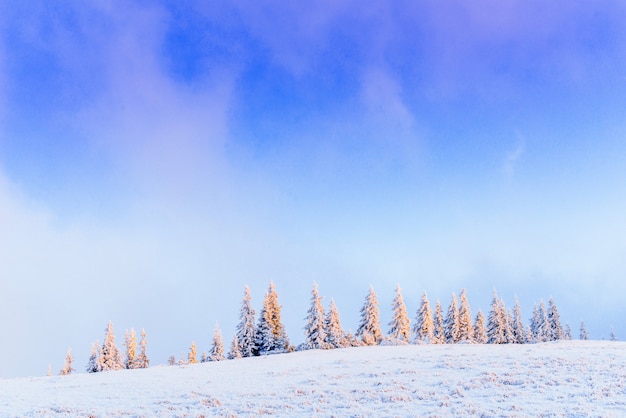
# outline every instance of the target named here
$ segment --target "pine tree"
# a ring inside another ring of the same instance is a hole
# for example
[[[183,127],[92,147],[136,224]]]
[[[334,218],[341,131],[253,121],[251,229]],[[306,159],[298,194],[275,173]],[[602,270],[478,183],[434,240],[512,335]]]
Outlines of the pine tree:
[[[72,374],[70,373],[76,370],[72,367],[73,359],[71,352],[71,348],[68,348],[64,365],[60,372],[59,371],[59,375],[67,375]]]
[[[209,361],[221,361],[225,359],[224,350],[224,345],[222,335],[218,324],[216,323],[212,345],[209,357]]]
[[[545,304],[543,300],[541,300],[538,307],[537,316],[538,314],[536,329],[537,334],[535,338],[537,342],[545,342],[550,341],[550,324],[547,311],[546,312]]]
[[[135,331],[132,327],[129,333],[128,329],[125,334],[126,357],[125,366],[126,369],[133,369],[138,368],[138,361],[136,349],[137,345]]]
[[[471,311],[467,297],[466,289],[462,289],[460,296],[459,323],[459,342],[474,342],[474,329],[472,325]]]
[[[192,341],[189,351],[188,356],[188,364],[194,364],[198,363],[197,356],[197,349],[195,344],[196,343]]]
[[[414,327],[415,341],[416,343],[421,342],[428,344],[434,342],[434,324],[431,310],[426,291],[424,291]]]
[[[441,305],[439,300],[437,300],[436,303],[434,321],[434,335],[433,344],[446,344],[445,325],[443,317]]]
[[[243,357],[239,349],[239,343],[237,335],[235,333],[231,347],[231,349],[228,356],[229,359],[239,359]]]
[[[136,368],[149,368],[149,360],[147,356],[147,351],[146,353],[147,347],[146,334],[145,329],[142,329],[141,335],[140,346],[140,352],[137,358],[136,363]]]
[[[474,341],[479,344],[486,344],[488,341],[485,325],[485,318],[483,313],[479,310],[476,316],[474,327]]]
[[[399,284],[398,283],[396,290],[396,295],[393,301],[392,307],[393,313],[393,319],[389,324],[391,327],[388,335],[393,339],[402,341],[408,343],[410,336],[410,320],[409,320]]]
[[[174,355],[171,355],[168,359],[168,364],[169,366],[173,366],[176,365],[176,359]]]
[[[584,321],[581,321],[580,328],[580,340],[587,340],[589,339],[588,335]]]
[[[100,357],[101,359],[101,346],[98,340],[96,343],[92,343],[91,351],[86,369],[87,373],[94,373],[102,371]]]
[[[564,339],[567,340],[572,340],[572,337],[571,328],[568,322],[565,326],[564,329]]]
[[[458,305],[457,298],[455,293],[453,293],[451,303],[449,307],[445,321],[445,333],[446,343],[451,344],[456,343],[460,341],[460,322]]]
[[[498,297],[496,291],[494,290],[490,313],[489,313],[487,325],[487,331],[488,343],[493,344],[503,344],[507,343],[506,336],[506,316],[507,314],[504,306],[502,302]]]
[[[120,352],[115,344],[115,338],[112,324],[110,321],[106,329],[105,339],[103,344],[100,358],[101,362],[100,366],[102,371],[119,370],[124,368],[124,363]]]
[[[513,311],[511,328],[512,332],[512,343],[521,344],[526,343],[526,333],[522,318],[520,305],[519,300],[515,296],[515,303]]]
[[[514,320],[512,311],[506,309],[503,299],[500,300],[501,306],[502,311],[503,309],[504,315],[504,331],[505,343],[509,344],[514,342],[513,324]]]
[[[324,321],[324,309],[322,303],[322,299],[319,294],[317,283],[314,283],[311,299],[311,305],[307,313],[305,329],[305,349],[322,349],[329,348],[325,342],[326,337],[326,333]]]
[[[374,291],[373,287],[370,287],[369,293],[365,300],[364,304],[361,310],[361,317],[360,324],[357,330],[356,336],[360,338],[365,345],[378,345],[382,340],[382,332],[380,328],[380,318],[376,293]]]
[[[335,304],[334,300],[331,299],[330,306],[325,319],[325,336],[326,334],[325,343],[331,348],[340,348],[349,346],[349,341],[346,340],[346,337],[341,325],[339,313]]]
[[[256,347],[258,355],[263,355],[287,352],[289,349],[289,344],[284,327],[281,321],[281,307],[278,301],[278,296],[275,290],[273,282],[270,283],[269,289],[265,296],[264,303],[259,318],[256,337]]]
[[[548,329],[549,327],[548,336],[550,341],[556,341],[564,339],[564,332],[560,320],[560,316],[554,300],[551,296],[549,301],[548,308],[547,316],[548,322]]]
[[[256,354],[256,343],[255,341],[257,332],[255,324],[255,310],[252,308],[251,303],[250,289],[247,285],[245,288],[245,292],[240,311],[240,321],[237,327],[236,333],[239,346],[239,351],[243,357],[250,357]]]
[[[609,336],[610,341],[617,341],[617,338],[614,331],[613,327],[611,327],[610,332],[610,338]]]

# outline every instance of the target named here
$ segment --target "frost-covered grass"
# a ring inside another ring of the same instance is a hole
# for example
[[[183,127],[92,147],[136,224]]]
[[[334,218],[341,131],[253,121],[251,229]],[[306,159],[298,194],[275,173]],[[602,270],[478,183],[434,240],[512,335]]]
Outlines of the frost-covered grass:
[[[170,416],[185,417],[278,415],[283,416],[550,416],[626,416],[626,342],[568,341],[530,345],[467,345],[366,347],[324,351],[312,351],[185,366],[157,366],[149,369],[47,377],[0,380],[0,416],[109,416]]]

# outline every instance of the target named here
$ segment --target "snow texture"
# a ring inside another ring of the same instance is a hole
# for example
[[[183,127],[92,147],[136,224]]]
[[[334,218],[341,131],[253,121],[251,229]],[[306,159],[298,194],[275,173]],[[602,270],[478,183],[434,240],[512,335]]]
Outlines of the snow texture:
[[[289,417],[332,416],[340,417],[397,416],[494,416],[511,417],[534,416],[591,416],[618,417],[626,415],[626,343],[605,341],[561,341],[526,345],[481,345],[477,344],[385,346],[303,351],[289,354],[180,366],[166,366],[90,374],[0,380],[0,417],[90,417],[158,416],[162,417],[257,416],[269,415]]]

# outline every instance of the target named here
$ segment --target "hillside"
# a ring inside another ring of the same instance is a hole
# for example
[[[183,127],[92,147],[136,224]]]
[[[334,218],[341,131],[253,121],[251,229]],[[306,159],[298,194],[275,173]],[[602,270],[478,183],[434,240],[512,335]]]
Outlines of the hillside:
[[[465,345],[368,347],[323,351],[314,351],[185,366],[158,366],[147,369],[89,374],[0,380],[0,416],[66,416],[73,417],[170,416],[183,417],[276,415],[281,416],[537,416],[626,416],[626,342],[566,341],[531,345]]]

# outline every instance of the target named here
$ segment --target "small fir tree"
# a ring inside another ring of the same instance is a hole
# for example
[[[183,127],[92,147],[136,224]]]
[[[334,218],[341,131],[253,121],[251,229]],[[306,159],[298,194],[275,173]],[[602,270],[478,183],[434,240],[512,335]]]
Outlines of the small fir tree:
[[[239,348],[239,343],[237,335],[235,333],[231,347],[231,349],[228,356],[229,359],[239,359],[243,357]]]
[[[512,324],[511,328],[512,332],[512,343],[521,344],[526,343],[526,331],[523,323],[520,304],[519,305],[519,300],[515,296],[515,303],[513,311],[512,320]]]
[[[543,300],[541,300],[538,307],[538,316],[536,330],[536,342],[545,342],[550,341],[550,324],[547,311]]]
[[[176,359],[174,355],[171,355],[168,359],[168,364],[169,366],[173,366],[177,364]]]
[[[349,346],[350,344],[346,337],[341,325],[339,313],[334,301],[331,298],[330,306],[325,319],[325,336],[326,334],[325,343],[331,348],[340,348]]]
[[[427,294],[424,290],[414,327],[415,341],[416,343],[420,342],[429,344],[434,342],[434,324],[431,310]]]
[[[138,368],[137,345],[135,331],[132,327],[129,333],[128,329],[125,334],[126,357],[125,366],[126,369],[134,369]]]
[[[307,313],[305,329],[305,338],[304,349],[323,349],[328,348],[326,341],[326,333],[324,321],[324,310],[321,296],[319,295],[317,283],[314,283],[311,299],[311,305]]]
[[[188,364],[196,364],[198,363],[197,354],[197,349],[195,344],[196,343],[192,341],[189,351],[188,356]]]
[[[455,293],[453,293],[451,303],[449,307],[445,321],[445,333],[446,343],[451,344],[456,343],[460,341],[460,325],[459,312],[457,298]]]
[[[71,352],[71,348],[68,348],[68,350],[66,354],[66,357],[65,362],[63,367],[59,373],[59,375],[67,375],[71,374],[75,370],[72,365],[73,363],[73,358]]]
[[[374,291],[373,287],[370,287],[370,290],[361,309],[361,317],[360,324],[357,330],[356,336],[360,338],[365,345],[378,345],[382,340],[382,332],[380,328],[380,318],[376,293]]]
[[[580,340],[588,340],[589,338],[584,321],[581,321],[580,328]]]
[[[551,341],[556,341],[564,339],[564,331],[560,321],[560,316],[554,300],[551,296],[548,305],[547,317],[548,321],[548,339]]]
[[[251,302],[250,290],[248,286],[246,286],[243,300],[242,301],[240,313],[240,320],[237,326],[236,334],[239,346],[239,351],[243,357],[250,357],[256,354],[256,338],[257,332],[255,322],[255,311],[252,307]]]
[[[566,324],[564,327],[564,339],[567,340],[572,340],[572,337],[571,328],[568,322]]]
[[[136,368],[149,368],[149,359],[147,355],[147,347],[146,334],[145,329],[142,329],[141,335],[140,346],[140,352],[137,357],[136,364]]]
[[[445,344],[446,342],[445,325],[443,317],[441,304],[439,300],[437,300],[436,303],[434,321],[434,335],[433,344]]]
[[[90,373],[102,372],[100,359],[101,357],[101,346],[98,340],[96,343],[92,343],[91,350],[86,370],[89,374]]]
[[[102,371],[119,370],[124,368],[124,364],[122,356],[115,343],[115,338],[112,323],[109,321],[106,331],[105,339],[103,344],[100,358],[102,362],[100,366]]]
[[[278,301],[278,297],[273,282],[270,283],[269,289],[265,296],[264,303],[259,318],[256,337],[256,350],[258,355],[266,355],[287,352],[289,349],[289,344],[284,327],[281,321],[281,307]]]
[[[613,327],[611,327],[610,332],[610,341],[617,341],[617,338],[614,331]]]
[[[221,361],[225,359],[224,350],[224,345],[222,335],[218,324],[216,323],[212,345],[209,357],[209,361]]]
[[[462,289],[460,296],[459,323],[459,342],[474,342],[474,329],[472,325],[471,311],[467,297],[466,289]]]
[[[474,341],[479,344],[486,344],[488,341],[485,325],[485,318],[483,313],[479,310],[476,316],[474,327]]]
[[[398,283],[396,290],[396,295],[392,303],[393,316],[392,321],[389,323],[390,327],[389,336],[393,339],[402,341],[408,343],[410,336],[410,320],[409,320],[399,284]]]

